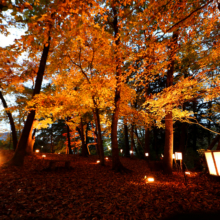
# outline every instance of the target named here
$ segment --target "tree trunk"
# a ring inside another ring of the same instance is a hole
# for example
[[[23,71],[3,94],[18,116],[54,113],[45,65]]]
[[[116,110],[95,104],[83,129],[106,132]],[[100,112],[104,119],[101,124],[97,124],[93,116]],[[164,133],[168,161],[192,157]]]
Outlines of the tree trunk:
[[[89,142],[88,132],[89,128],[89,123],[87,123],[86,130],[86,144],[88,153],[90,156]]]
[[[97,135],[98,137],[97,132],[97,125],[95,129],[94,130],[93,124],[92,122],[91,124],[92,128],[94,131],[93,134],[94,142],[98,156],[99,155],[100,157],[98,144]]]
[[[197,126],[195,123],[192,127],[193,131],[193,148],[195,152],[197,149],[197,135],[198,131],[197,130]],[[193,109],[194,115],[196,118],[197,120],[197,115],[196,114],[197,110],[196,107],[197,103],[195,100],[193,103]]]
[[[165,172],[168,174],[172,174],[173,160],[173,127],[172,112],[170,112],[166,114],[165,119],[165,145],[164,154]]]
[[[211,129],[211,121],[212,109],[211,111],[212,107],[212,103],[211,100],[208,104],[209,108],[208,113],[209,111],[209,115],[208,120],[209,118],[208,123],[208,127],[207,125],[208,129]],[[208,132],[208,145],[210,145],[211,141],[211,132]]]
[[[127,123],[124,119],[124,128],[125,142],[125,149],[123,150],[125,150],[124,154],[125,152],[125,157],[128,157],[129,159],[130,155],[129,151],[130,147],[129,144],[128,129]]]
[[[165,173],[170,174],[172,174],[173,160],[173,126],[172,111],[167,113],[165,117],[165,139],[164,158],[164,169]],[[173,46],[170,50],[171,50],[170,56],[170,60],[171,62],[168,68],[167,74],[166,85],[168,87],[172,86],[173,84],[174,64],[175,59],[174,57],[176,52],[175,50],[177,45],[178,35],[178,31],[173,33],[172,41],[174,45]]]
[[[136,153],[137,156],[138,152],[138,151],[134,141],[134,133],[135,135],[134,129],[134,125],[131,125],[131,136],[132,150],[132,156],[134,156],[134,149]]]
[[[148,157],[150,157],[150,141],[149,136],[150,136],[150,132],[149,128],[145,128],[145,142],[144,149],[144,153],[148,153],[149,155]]]
[[[125,171],[128,170],[124,168],[120,161],[119,157],[119,153],[117,137],[117,127],[119,115],[119,111],[121,90],[121,79],[122,71],[121,67],[122,63],[121,59],[118,54],[115,54],[116,66],[116,84],[114,102],[115,108],[112,117],[111,133],[112,153],[112,169],[117,172]],[[117,46],[117,50],[119,50],[120,42],[119,30],[118,25],[118,20],[116,8],[115,6],[112,6],[113,13],[114,17],[113,22],[113,26],[115,41],[115,45]],[[115,52],[118,53],[118,52],[119,51]]]
[[[180,132],[181,130],[180,139],[179,151],[182,152],[182,156],[184,156],[185,149],[186,143],[187,129],[187,125],[184,121],[181,125],[181,129]]]
[[[7,163],[8,167],[10,165],[18,166],[22,166],[24,162],[24,159],[26,151],[26,147],[28,142],[28,138],[30,134],[33,124],[35,116],[35,110],[31,110],[28,115],[26,121],[20,138],[14,155],[12,159],[8,162]],[[39,94],[40,93],[43,77],[45,71],[47,58],[48,56],[50,44],[50,37],[49,37],[47,46],[44,45],[44,47],[40,62],[39,67],[37,74],[34,91],[33,92],[33,97],[37,94]]]
[[[80,135],[82,144],[82,153],[81,153],[83,157],[87,157],[88,155],[87,146],[86,148],[84,137],[84,135],[83,122],[81,117],[80,128],[80,130],[77,126],[77,129]]]
[[[51,124],[51,138],[50,136],[51,141],[50,139],[51,143],[50,142],[51,145],[51,153],[53,153],[53,124]]]
[[[68,143],[66,146],[66,154],[70,154],[69,153]]]
[[[104,154],[103,144],[102,139],[101,129],[100,118],[99,114],[99,110],[96,106],[95,111],[95,118],[97,130],[98,136],[98,145],[99,151],[100,163],[101,165],[105,165]]]
[[[16,150],[17,144],[17,134],[13,118],[11,113],[9,112],[11,111],[6,111],[6,113],[9,119],[11,129],[12,135],[13,145],[13,149]],[[5,100],[1,91],[0,92],[0,98],[2,101],[2,102],[4,108],[8,108],[7,104]]]
[[[130,133],[131,139],[131,152],[132,150],[131,156],[133,156],[134,152],[135,144],[134,139],[133,126],[134,125],[131,125],[131,129]]]
[[[153,147],[156,153],[157,160],[158,158],[158,153],[159,155],[158,146],[158,139],[157,134],[158,136],[158,131],[157,127],[154,127],[153,130]]]
[[[71,145],[70,133],[70,129],[68,124],[66,124],[67,131],[67,135],[68,147],[68,152],[66,153],[73,154],[72,152]],[[67,122],[68,122],[70,118],[68,116],[67,118]]]
[[[35,141],[35,134],[36,128],[33,133],[33,123],[29,134],[27,145],[26,148],[26,155],[33,155],[33,149]]]
[[[144,149],[144,148],[139,137],[136,126],[135,128],[135,132],[134,132],[138,142],[139,146]]]

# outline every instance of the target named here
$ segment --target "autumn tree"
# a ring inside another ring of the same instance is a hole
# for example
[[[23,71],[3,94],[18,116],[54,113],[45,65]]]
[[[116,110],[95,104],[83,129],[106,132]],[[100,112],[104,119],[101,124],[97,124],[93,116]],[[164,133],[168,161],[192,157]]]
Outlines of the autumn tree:
[[[66,16],[68,15],[62,10],[65,6],[69,11],[71,8],[75,8],[78,2],[64,3],[57,1],[53,3],[44,2],[34,3],[31,6],[29,3],[25,3],[29,5],[29,10],[24,10],[24,21],[27,22],[28,28],[28,34],[22,37],[21,41],[24,50],[29,49],[29,57],[34,58],[39,61],[39,67],[36,75],[35,86],[33,92],[33,97],[40,93],[41,87],[42,82],[51,43],[52,41],[52,45],[51,50],[55,46],[60,35],[65,28],[65,24],[60,22]],[[29,113],[26,120],[25,125],[20,138],[18,144],[16,151],[11,161],[8,162],[8,165],[22,165],[24,160],[26,146],[28,146],[28,138],[34,121],[35,115],[35,111],[33,108]],[[39,57],[39,52],[41,50],[43,51],[40,60]],[[35,34],[37,34],[38,38],[35,38]],[[81,7],[78,5],[80,10]],[[51,42],[51,38],[53,39]]]

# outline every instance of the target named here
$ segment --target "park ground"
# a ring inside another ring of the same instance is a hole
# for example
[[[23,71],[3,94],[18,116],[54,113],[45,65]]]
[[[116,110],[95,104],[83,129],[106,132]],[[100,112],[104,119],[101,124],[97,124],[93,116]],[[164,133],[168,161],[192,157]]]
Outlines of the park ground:
[[[6,168],[1,165],[12,157],[14,151],[0,150],[0,219],[19,219],[23,220],[28,219],[71,219],[94,219],[115,219],[169,219],[173,214],[180,213],[208,213],[203,215],[204,216],[220,210],[220,181],[209,177],[208,175],[200,172],[192,172],[184,178],[183,174],[179,172],[175,172],[172,176],[163,175],[161,171],[154,172],[150,170],[145,160],[121,158],[121,163],[133,172],[129,173],[116,173],[111,170],[111,157],[106,162],[106,167],[96,163],[98,156],[90,156],[86,158],[76,155],[45,154],[46,158],[42,159],[42,154],[36,154],[33,156],[27,156],[23,167],[10,167]],[[71,160],[70,168],[65,168],[63,162],[58,163],[55,167],[48,169],[48,160]],[[156,178],[153,183],[146,182],[145,176]]]

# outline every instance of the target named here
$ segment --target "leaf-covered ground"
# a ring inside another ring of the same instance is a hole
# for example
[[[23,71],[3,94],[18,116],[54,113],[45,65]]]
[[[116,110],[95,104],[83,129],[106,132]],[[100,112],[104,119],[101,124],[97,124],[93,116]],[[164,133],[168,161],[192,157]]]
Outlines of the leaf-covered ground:
[[[46,154],[46,158],[42,159],[42,154],[38,154],[26,157],[24,166],[19,168],[15,167],[7,168],[3,168],[1,164],[12,157],[13,151],[1,150],[0,153],[0,219],[72,219],[141,219],[160,219],[169,218],[173,213],[206,212],[216,212],[220,210],[220,182],[200,173],[193,173],[187,177],[187,181],[185,185],[183,174],[179,173],[175,173],[172,177],[164,175],[160,172],[152,172],[148,167],[146,161],[134,159],[121,158],[123,165],[134,172],[126,174],[114,173],[111,169],[111,160],[109,159],[104,167],[96,163],[98,157],[92,156],[85,158],[80,156],[70,155]],[[71,169],[64,168],[64,163],[58,163],[56,168],[48,170],[48,159],[61,160],[71,160]],[[144,176],[152,176],[156,179],[154,183],[146,183]],[[215,219],[220,219],[220,215]]]

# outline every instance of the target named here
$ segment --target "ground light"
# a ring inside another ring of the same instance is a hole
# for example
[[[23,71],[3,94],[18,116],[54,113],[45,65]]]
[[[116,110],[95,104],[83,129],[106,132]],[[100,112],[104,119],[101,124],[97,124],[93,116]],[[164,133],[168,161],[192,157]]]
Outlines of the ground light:
[[[108,160],[108,157],[104,158],[107,160]]]
[[[97,160],[97,163],[100,163],[100,160]]]
[[[43,158],[47,157],[45,156],[47,155],[42,155]]]
[[[205,153],[206,161],[208,166],[209,172],[210,175],[219,176],[220,176],[220,151],[206,151]]]
[[[41,151],[38,149],[34,151],[37,153],[39,153]]]
[[[175,159],[174,157],[175,162],[175,164],[178,159],[180,162],[180,170],[182,170],[182,152],[175,152]]]
[[[149,177],[145,176],[144,179],[146,182],[146,183],[150,183],[154,182],[154,178],[153,177]]]

